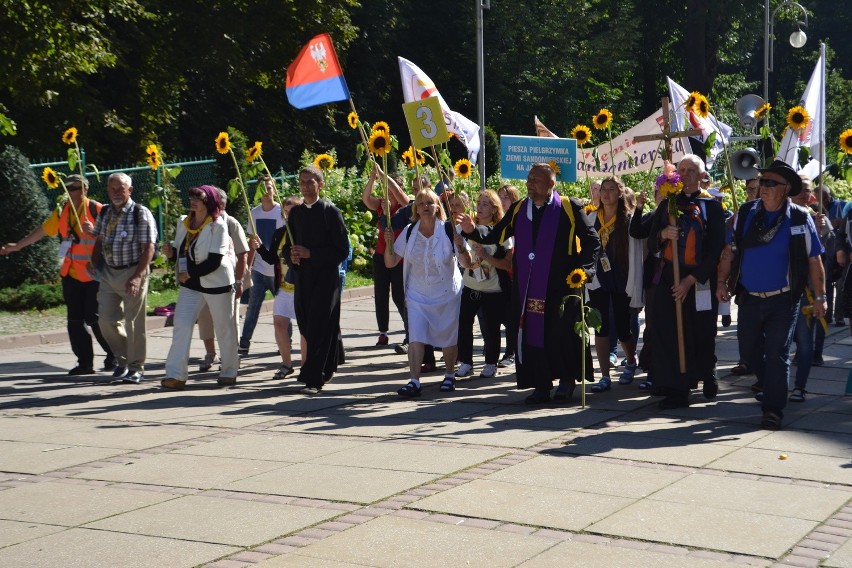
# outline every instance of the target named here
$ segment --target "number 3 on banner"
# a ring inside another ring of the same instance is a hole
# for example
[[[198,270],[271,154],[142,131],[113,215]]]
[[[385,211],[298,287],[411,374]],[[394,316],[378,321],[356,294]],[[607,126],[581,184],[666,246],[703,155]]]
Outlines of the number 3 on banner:
[[[437,96],[402,105],[412,140],[412,144],[415,148],[420,149],[448,141],[449,137],[441,108]]]

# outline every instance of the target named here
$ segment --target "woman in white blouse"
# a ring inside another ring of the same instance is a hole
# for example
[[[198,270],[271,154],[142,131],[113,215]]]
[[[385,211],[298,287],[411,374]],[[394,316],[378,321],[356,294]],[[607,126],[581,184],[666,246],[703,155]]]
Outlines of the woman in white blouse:
[[[451,222],[447,221],[438,196],[432,190],[422,190],[416,194],[410,225],[404,229],[395,243],[392,229],[387,229],[384,234],[388,244],[384,256],[386,266],[391,269],[404,259],[403,274],[409,331],[409,351],[410,381],[396,392],[406,398],[421,396],[420,370],[426,344],[442,347],[446,369],[441,388],[444,392],[454,390],[457,354],[458,322],[463,278],[456,267],[457,262],[467,269],[471,263],[470,252],[465,242],[455,231]]]
[[[161,381],[161,387],[170,390],[183,390],[187,379],[189,351],[194,325],[203,306],[208,305],[213,318],[215,334],[218,339],[221,359],[221,369],[218,385],[226,386],[235,384],[239,364],[236,331],[234,323],[234,277],[235,259],[226,224],[219,214],[222,208],[216,187],[205,185],[189,189],[189,196],[191,213],[180,220],[177,225],[174,247],[166,243],[164,253],[175,261],[177,278],[180,285],[178,298],[175,309],[173,339],[165,364],[166,378]]]

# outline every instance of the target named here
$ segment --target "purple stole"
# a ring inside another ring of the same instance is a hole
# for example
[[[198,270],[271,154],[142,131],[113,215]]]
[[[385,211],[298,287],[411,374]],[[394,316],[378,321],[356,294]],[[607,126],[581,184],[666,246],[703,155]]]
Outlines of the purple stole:
[[[550,202],[544,206],[545,210],[539,226],[535,248],[533,244],[532,203],[528,197],[521,205],[521,209],[515,220],[515,228],[514,233],[516,238],[514,258],[517,272],[514,276],[519,285],[521,308],[519,343],[518,354],[522,356],[521,345],[525,338],[527,345],[544,348],[545,324],[545,302],[552,259],[558,227],[563,208],[560,196],[554,191]]]

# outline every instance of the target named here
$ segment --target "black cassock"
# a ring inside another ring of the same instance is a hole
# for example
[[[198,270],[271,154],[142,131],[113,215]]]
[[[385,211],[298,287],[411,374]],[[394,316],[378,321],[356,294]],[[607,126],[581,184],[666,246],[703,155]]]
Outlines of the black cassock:
[[[330,379],[338,366],[338,343],[340,336],[340,287],[339,266],[349,255],[349,240],[341,212],[329,202],[319,198],[310,208],[303,204],[293,208],[290,213],[288,221],[295,243],[310,249],[310,258],[302,259],[297,267],[290,263],[290,244],[285,245],[282,254],[295,275],[295,309],[299,329],[307,343],[307,352],[304,356],[298,380],[311,387],[320,388]]]

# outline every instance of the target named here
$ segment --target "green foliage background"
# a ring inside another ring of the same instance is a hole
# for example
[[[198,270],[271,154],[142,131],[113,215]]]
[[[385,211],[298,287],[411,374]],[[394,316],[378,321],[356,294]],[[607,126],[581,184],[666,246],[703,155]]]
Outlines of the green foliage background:
[[[33,173],[29,162],[17,148],[8,145],[0,154],[0,243],[16,242],[41,225],[48,216],[52,208]],[[39,283],[58,279],[58,262],[57,258],[58,244],[57,238],[45,238],[19,251],[5,256],[0,256],[0,288],[16,287],[27,281]]]

